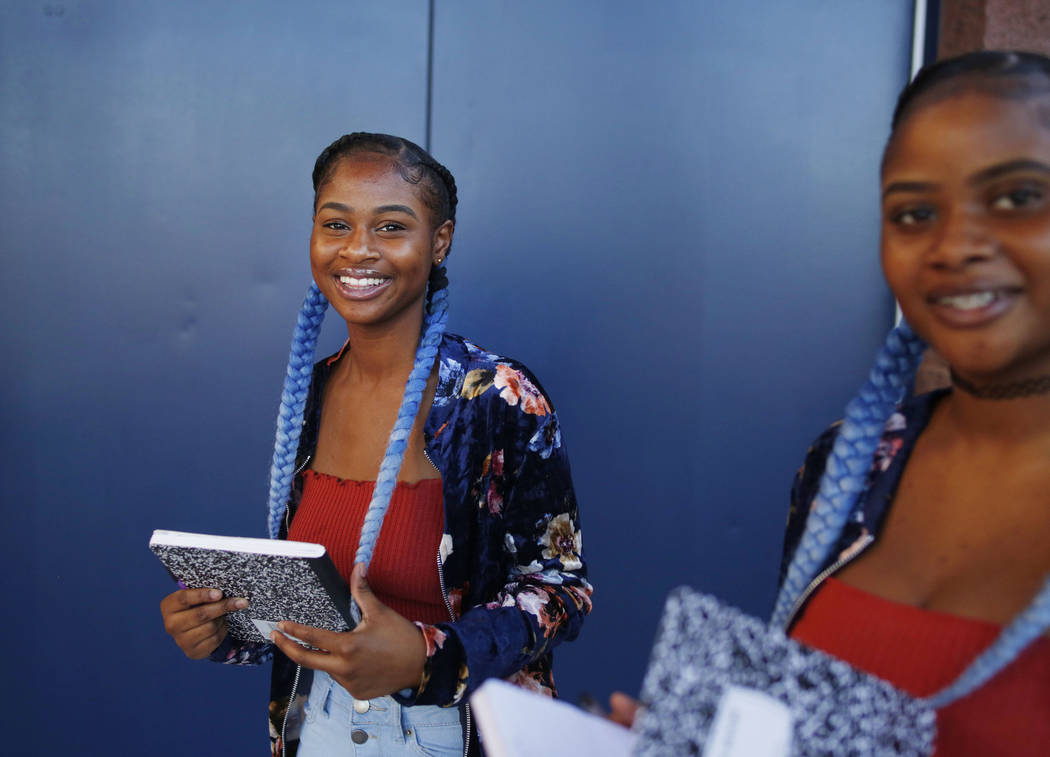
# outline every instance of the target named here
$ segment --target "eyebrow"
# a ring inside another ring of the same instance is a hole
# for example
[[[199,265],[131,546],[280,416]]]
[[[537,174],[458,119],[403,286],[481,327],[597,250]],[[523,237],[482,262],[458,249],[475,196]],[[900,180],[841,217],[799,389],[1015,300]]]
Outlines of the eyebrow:
[[[1034,171],[1045,174],[1050,175],[1050,167],[1039,161],[1031,159],[1019,159],[999,164],[983,169],[972,176],[968,182],[972,185],[980,184],[1000,177],[1016,171]]]
[[[378,206],[373,212],[377,214],[392,212],[402,212],[418,220],[416,213],[408,206],[397,204]],[[325,203],[318,208],[318,210],[330,209],[345,213],[351,213],[354,211],[353,207],[339,202],[330,201]]]
[[[967,183],[973,187],[1018,171],[1033,171],[1050,176],[1050,166],[1034,159],[1019,159],[994,165],[979,171],[968,179]],[[894,192],[913,193],[929,192],[937,189],[940,185],[933,182],[904,181],[892,183],[886,187],[882,194],[883,199]]]
[[[414,211],[408,206],[396,204],[386,205],[375,208],[374,212],[378,214],[392,212],[402,212],[418,220],[418,218]]]
[[[932,182],[902,181],[904,182],[895,182],[888,185],[882,194],[883,200],[892,193],[899,192],[911,193],[928,192],[937,188],[940,185]]]

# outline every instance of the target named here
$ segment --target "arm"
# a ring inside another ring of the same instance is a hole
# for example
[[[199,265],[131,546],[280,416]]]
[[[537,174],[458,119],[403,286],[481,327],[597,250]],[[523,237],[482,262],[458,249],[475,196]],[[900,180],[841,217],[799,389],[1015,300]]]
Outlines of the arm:
[[[427,661],[423,684],[414,696],[402,698],[405,703],[453,705],[490,677],[507,678],[531,664],[545,665],[544,658],[557,643],[575,639],[591,606],[591,589],[582,557],[578,512],[568,462],[556,414],[530,374],[520,368],[502,385],[497,371],[490,399],[499,410],[496,436],[477,487],[480,532],[494,534],[476,548],[487,561],[484,570],[498,573],[491,593],[454,622],[422,627],[427,644]],[[454,606],[461,597],[453,590],[450,597]]]

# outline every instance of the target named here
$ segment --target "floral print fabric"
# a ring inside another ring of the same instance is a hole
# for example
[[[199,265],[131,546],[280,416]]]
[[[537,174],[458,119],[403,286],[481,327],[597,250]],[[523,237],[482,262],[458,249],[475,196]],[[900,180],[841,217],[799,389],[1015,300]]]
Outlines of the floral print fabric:
[[[853,511],[821,571],[839,560],[849,558],[869,544],[871,537],[878,535],[889,509],[905,465],[917,438],[925,427],[936,403],[947,392],[939,391],[908,399],[888,420],[874,456],[865,487],[858,497]],[[805,462],[796,475],[791,492],[790,508],[785,535],[780,574],[781,584],[800,540],[813,502],[819,489],[820,481],[840,424],[835,423],[821,434],[808,451]]]

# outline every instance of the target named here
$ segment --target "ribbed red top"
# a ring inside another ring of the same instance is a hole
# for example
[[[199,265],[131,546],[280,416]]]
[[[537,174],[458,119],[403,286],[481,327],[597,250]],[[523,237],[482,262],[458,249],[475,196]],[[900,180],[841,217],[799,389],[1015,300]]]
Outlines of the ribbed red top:
[[[830,577],[814,595],[790,635],[796,640],[825,651],[916,696],[928,696],[947,686],[996,638],[1002,627],[997,624],[888,601]],[[1041,757],[1050,754],[1050,638],[1038,638],[1012,663],[976,691],[937,712],[936,757],[1003,755]]]
[[[449,621],[450,617],[441,589],[437,566],[438,550],[443,530],[443,499],[441,479],[425,479],[413,484],[397,483],[369,566],[367,580],[373,591],[382,602],[410,620],[431,623]],[[340,573],[349,584],[363,520],[374,488],[374,482],[351,481],[306,469],[303,475],[303,494],[288,535],[290,540],[320,543],[325,546]]]

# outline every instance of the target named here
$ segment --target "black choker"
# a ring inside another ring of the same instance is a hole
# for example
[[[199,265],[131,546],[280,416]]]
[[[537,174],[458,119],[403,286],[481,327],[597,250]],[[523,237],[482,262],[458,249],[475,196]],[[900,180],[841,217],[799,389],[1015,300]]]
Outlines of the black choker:
[[[1012,399],[1044,394],[1050,392],[1050,376],[1044,376],[1005,384],[978,386],[959,376],[952,369],[951,378],[953,385],[973,396],[978,398],[995,400]]]

